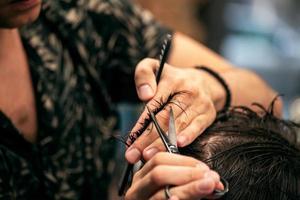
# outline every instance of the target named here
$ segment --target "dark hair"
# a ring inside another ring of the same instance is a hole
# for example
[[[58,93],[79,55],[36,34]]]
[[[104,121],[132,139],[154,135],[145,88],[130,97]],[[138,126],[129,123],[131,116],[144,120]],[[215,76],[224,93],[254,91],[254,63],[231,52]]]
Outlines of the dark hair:
[[[273,114],[273,108],[276,97],[267,110],[258,104],[253,104],[261,109],[260,113],[255,112],[247,107],[235,107],[225,111],[219,112],[216,119],[213,124],[200,135],[192,144],[180,149],[180,153],[186,155],[191,156],[204,162],[211,168],[219,173],[221,177],[228,181],[229,185],[229,191],[221,200],[300,200],[300,150],[297,144],[297,138],[296,129],[300,127],[299,125],[289,121],[276,118]],[[180,107],[181,102],[177,102],[177,96],[183,93],[176,93],[167,98],[156,101],[157,107],[153,112],[156,114],[167,107],[171,104]],[[140,129],[129,137],[131,144],[143,133],[152,121],[148,115]]]
[[[238,107],[219,113],[214,123],[189,146],[180,149],[180,153],[194,157],[206,163],[222,177],[229,182],[229,191],[225,196],[220,199],[225,200],[300,200],[300,151],[296,144],[297,139],[295,130],[299,126],[291,122],[279,119],[272,115],[272,105],[270,111],[264,110],[258,114],[246,107]]]

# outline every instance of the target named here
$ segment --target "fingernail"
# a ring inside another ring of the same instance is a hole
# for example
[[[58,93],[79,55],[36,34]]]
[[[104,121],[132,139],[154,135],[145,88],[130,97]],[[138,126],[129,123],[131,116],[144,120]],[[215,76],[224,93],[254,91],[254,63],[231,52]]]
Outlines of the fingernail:
[[[147,84],[145,84],[141,85],[138,89],[138,91],[140,98],[147,99],[152,97],[153,95],[153,91],[151,87]]]
[[[132,163],[136,163],[140,158],[141,157],[141,153],[138,149],[134,148],[130,149],[128,149],[125,154],[125,156],[128,162]]]
[[[178,136],[178,137],[177,141],[179,146],[182,147],[184,147],[187,141],[186,137],[184,136]]]
[[[218,182],[217,186],[215,187],[220,190],[224,190],[225,188],[222,182],[220,182],[222,181]]]
[[[160,151],[156,148],[151,148],[146,150],[145,151],[143,154],[144,156],[147,160],[151,158],[157,153]]]

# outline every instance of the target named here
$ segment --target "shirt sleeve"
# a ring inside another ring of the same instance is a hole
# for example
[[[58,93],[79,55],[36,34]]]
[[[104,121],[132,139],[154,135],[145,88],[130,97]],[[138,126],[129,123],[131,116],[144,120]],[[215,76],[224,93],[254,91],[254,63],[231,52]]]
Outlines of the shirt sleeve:
[[[139,61],[146,57],[157,58],[159,57],[159,52],[166,34],[172,32],[158,23],[157,23],[149,12],[141,9],[141,8],[125,0],[106,0],[102,1],[94,0],[90,0],[88,7],[88,12],[98,33],[101,37],[101,42],[105,52],[105,59],[98,59],[102,62],[101,64],[102,78],[107,85],[108,91],[114,101],[137,101],[137,97],[134,82],[134,73],[135,67]]]

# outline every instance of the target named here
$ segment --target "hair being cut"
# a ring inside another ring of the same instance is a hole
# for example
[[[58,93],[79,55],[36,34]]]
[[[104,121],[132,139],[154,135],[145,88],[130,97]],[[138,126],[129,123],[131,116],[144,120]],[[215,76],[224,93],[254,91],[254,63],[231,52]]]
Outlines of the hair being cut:
[[[225,200],[300,200],[300,151],[296,143],[297,139],[296,134],[296,130],[299,126],[291,122],[279,119],[272,115],[273,106],[268,110],[262,110],[262,113],[258,114],[246,107],[237,107],[230,110],[219,113],[214,123],[190,145],[184,148],[180,149],[180,153],[194,157],[206,163],[222,177],[229,182],[229,192],[220,199]]]

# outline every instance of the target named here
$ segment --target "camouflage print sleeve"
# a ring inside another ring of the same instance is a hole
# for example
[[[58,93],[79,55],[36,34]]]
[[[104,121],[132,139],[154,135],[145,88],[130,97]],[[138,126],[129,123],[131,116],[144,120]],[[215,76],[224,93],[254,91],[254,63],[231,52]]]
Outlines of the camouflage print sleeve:
[[[105,63],[102,63],[103,69],[103,77],[108,85],[109,91],[115,101],[123,100],[128,101],[134,101],[137,99],[134,85],[133,75],[136,64],[142,59],[147,57],[158,58],[159,52],[165,35],[171,31],[169,30],[155,21],[150,13],[131,3],[125,0],[89,0],[88,8],[88,12],[98,33],[101,37],[101,44],[104,48],[104,51],[108,53]]]

